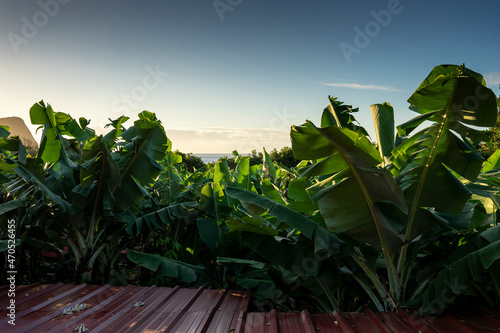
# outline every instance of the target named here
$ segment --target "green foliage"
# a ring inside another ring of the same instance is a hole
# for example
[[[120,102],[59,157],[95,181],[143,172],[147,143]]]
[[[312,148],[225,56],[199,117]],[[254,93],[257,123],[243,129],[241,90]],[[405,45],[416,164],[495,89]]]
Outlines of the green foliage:
[[[486,158],[490,157],[494,152],[500,149],[500,95],[497,99],[497,106],[498,110],[497,117],[495,125],[491,129],[491,135],[490,139],[486,142],[482,142],[476,147],[481,154]]]
[[[375,147],[353,115],[359,110],[330,96],[319,126],[310,121],[291,128],[291,148],[240,155],[235,151],[232,156],[206,166],[198,156],[171,151],[171,144],[161,123],[153,113],[144,110],[130,128],[125,127],[128,117],[110,120],[108,133],[98,137],[89,127],[89,121],[57,112],[41,101],[30,109],[31,122],[43,126],[42,142],[36,156],[30,156],[19,138],[8,138],[8,128],[0,127],[0,231],[5,239],[8,221],[14,219],[16,223],[18,270],[22,283],[49,282],[47,273],[56,274],[56,281],[75,282],[149,285],[251,289],[257,309],[263,302],[285,310],[300,310],[305,306],[316,311],[356,311],[362,309],[387,310],[410,306],[428,312],[438,312],[454,304],[475,302],[492,306],[500,301],[499,230],[497,225],[500,203],[500,152],[493,152],[486,162],[474,148],[489,140],[489,132],[480,129],[493,126],[497,118],[499,101],[487,87],[481,75],[463,66],[443,65],[434,68],[408,100],[416,117],[395,128],[393,107],[387,103],[370,106],[378,142]],[[43,250],[54,252],[58,257],[52,261],[41,256]],[[29,250],[30,257],[18,255]]]
[[[193,172],[206,166],[206,165],[199,156],[197,156],[191,153],[186,154],[177,150],[176,149],[175,154],[180,155],[182,158],[182,163],[187,170],[187,171],[192,172]]]
[[[94,132],[86,127],[90,123],[82,118],[77,122],[69,115],[53,111],[51,105],[45,105],[42,100],[29,110],[33,123],[43,125],[42,143],[36,157],[28,158],[19,153],[5,158],[4,162],[9,167],[2,170],[8,179],[1,190],[7,192],[11,208],[22,202],[26,208],[18,210],[17,215],[21,229],[24,224],[29,223],[30,227],[21,237],[21,251],[38,239],[45,241],[54,239],[54,230],[58,236],[56,243],[70,248],[72,256],[76,281],[92,281],[95,270],[107,280],[121,250],[126,246],[127,240],[123,223],[132,208],[142,201],[147,194],[144,187],[152,185],[162,169],[158,162],[164,159],[166,152],[171,146],[160,123],[153,114],[146,111],[142,112],[133,126],[123,131],[114,132],[115,139],[105,142],[102,136],[95,136]],[[124,121],[112,122],[116,126]],[[114,144],[119,137],[119,146]],[[4,145],[4,149],[12,149]],[[47,215],[54,217],[47,219]]]
[[[296,167],[300,161],[294,158],[292,149],[289,147],[282,147],[279,151],[275,148],[268,154],[272,162],[290,169]],[[250,164],[250,166],[258,165],[263,163],[264,156],[262,152],[257,152],[256,150],[252,150],[251,154],[248,155]],[[230,169],[234,169],[237,164],[236,160],[239,155],[237,152],[233,152],[234,156],[230,157],[225,156],[220,158],[219,161],[226,160]]]
[[[225,160],[227,164],[230,169],[235,169],[237,165],[239,160],[238,159],[240,156],[238,152],[237,151],[233,151],[233,155],[232,157],[224,156],[220,158],[219,158],[218,162]],[[263,155],[261,152],[257,152],[256,150],[252,150],[251,154],[249,154],[245,157],[248,157],[250,166],[258,165],[262,163]]]
[[[275,147],[270,153],[270,157],[273,162],[291,169],[292,168],[296,167],[297,165],[300,161],[295,159],[293,155],[293,151],[291,147],[284,147],[279,150],[279,152]]]
[[[463,182],[474,182],[479,174],[484,160],[472,146],[485,139],[487,135],[476,128],[493,126],[497,112],[495,97],[492,91],[486,87],[482,76],[462,66],[443,65],[435,67],[409,100],[410,108],[421,115],[398,127],[399,138],[395,139],[391,130],[393,113],[388,104],[376,105],[371,107],[379,143],[379,152],[375,151],[366,138],[357,128],[349,129],[340,121],[335,122],[331,119],[338,119],[335,108],[330,108],[331,120],[325,122],[323,115],[321,129],[310,123],[292,127],[292,147],[297,158],[314,160],[322,166],[314,169],[314,175],[326,177],[318,185],[308,189],[319,203],[320,210],[329,229],[336,233],[341,233],[358,242],[366,243],[383,254],[385,274],[389,282],[387,291],[377,276],[381,270],[368,267],[361,258],[368,258],[367,254],[353,257],[371,283],[372,287],[356,278],[374,304],[381,304],[386,308],[396,307],[407,300],[406,295],[420,296],[423,290],[415,283],[415,266],[427,247],[440,238],[441,233],[464,233],[474,235],[469,228],[470,221],[464,226],[467,230],[455,229],[454,223],[460,214],[469,214],[467,204],[472,194]],[[436,290],[444,287],[443,283],[453,283],[439,275],[437,270],[425,277]],[[475,277],[485,273],[492,267],[475,265],[468,268]],[[427,296],[419,299],[423,308],[428,310],[435,298]],[[411,132],[426,120],[431,122],[430,126],[410,136]],[[432,311],[440,310],[447,305],[442,303]],[[495,271],[493,281],[495,285],[499,273]],[[379,295],[375,298],[372,289],[376,289]],[[460,295],[456,287],[451,291]]]

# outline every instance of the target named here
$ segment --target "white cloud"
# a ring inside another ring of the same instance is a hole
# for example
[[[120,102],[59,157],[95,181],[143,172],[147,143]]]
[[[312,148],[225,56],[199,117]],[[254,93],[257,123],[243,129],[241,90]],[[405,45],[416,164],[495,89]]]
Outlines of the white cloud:
[[[381,90],[388,91],[403,92],[403,90],[401,90],[394,88],[385,86],[375,85],[365,85],[354,83],[328,83],[320,82],[320,84],[328,86],[339,87],[355,89],[366,90]]]
[[[278,150],[285,146],[291,146],[290,135],[290,126],[286,129],[258,128],[243,129],[221,128],[210,128],[165,128],[166,135],[172,141],[173,149],[188,153],[221,154],[230,155],[233,150],[237,150],[241,154],[248,154],[253,150],[262,151],[263,146],[268,152],[275,148]],[[104,135],[110,131],[110,128],[104,128],[100,126],[92,126],[98,135]]]
[[[280,149],[285,146],[291,146],[289,130],[276,130],[264,128],[254,129],[205,128],[189,128],[185,129],[173,128],[165,128],[167,135],[172,142],[174,151],[177,149],[183,152],[202,153],[219,153],[230,154],[233,150],[237,150],[241,154],[245,154],[249,153],[254,149],[261,151],[264,146],[268,152],[275,148]]]
[[[487,85],[496,85],[500,84],[500,73],[493,72],[486,75],[484,75]]]

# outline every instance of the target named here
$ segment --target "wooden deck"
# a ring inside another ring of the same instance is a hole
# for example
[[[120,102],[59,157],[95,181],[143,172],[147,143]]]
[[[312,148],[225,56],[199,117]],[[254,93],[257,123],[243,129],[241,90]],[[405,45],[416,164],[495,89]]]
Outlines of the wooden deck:
[[[309,314],[306,310],[299,313],[247,313],[250,295],[246,293],[202,289],[190,289],[158,287],[136,287],[130,285],[123,287],[84,285],[42,285],[37,284],[16,287],[15,308],[15,325],[12,325],[8,307],[12,298],[8,298],[8,286],[0,287],[0,332],[85,332],[93,333],[98,332],[205,332],[214,333],[287,332],[300,333],[357,332],[500,332],[500,313],[499,309],[475,308],[450,316],[422,316],[414,312],[389,312],[375,313],[369,310],[363,313],[341,313]]]

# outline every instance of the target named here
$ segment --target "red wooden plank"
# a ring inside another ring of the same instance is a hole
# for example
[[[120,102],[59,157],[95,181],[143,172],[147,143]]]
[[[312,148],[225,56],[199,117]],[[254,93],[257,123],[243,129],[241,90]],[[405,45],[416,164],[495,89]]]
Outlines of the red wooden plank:
[[[15,292],[16,308],[23,303],[31,301],[33,298],[45,293],[49,292],[60,287],[65,285],[61,283],[53,285],[41,285],[38,283],[27,286],[17,286]],[[4,310],[8,306],[10,302],[10,297],[8,297],[8,286],[4,286],[4,290],[0,291],[0,311]]]
[[[234,333],[244,333],[246,317],[247,314],[246,311],[240,311],[235,328],[234,329]]]
[[[115,301],[131,291],[134,287],[130,285],[123,287],[115,287],[109,288],[95,297],[92,297],[85,301],[90,305],[90,308],[72,315],[66,315],[58,317],[42,326],[36,328],[43,332],[45,328],[52,333],[59,333],[69,328],[73,329],[81,323],[84,323],[86,328],[90,327],[101,318],[100,312]]]
[[[349,322],[351,326],[355,332],[370,333],[383,333],[378,328],[364,313],[344,313],[344,316]]]
[[[175,331],[175,327],[184,320],[184,319],[189,313],[190,308],[197,302],[198,302],[199,296],[203,293],[204,289],[200,287],[191,297],[188,302],[181,307],[177,308],[173,307],[172,310],[168,310],[167,314],[170,313],[170,315],[165,319],[160,324],[156,330],[158,332]],[[151,330],[156,324],[153,326],[146,326]]]
[[[151,289],[145,296],[147,297],[142,301],[146,305],[130,308],[129,309],[127,316],[122,315],[121,320],[117,321],[104,332],[132,332],[137,331],[137,328],[144,325],[149,325],[153,320],[153,319],[158,317],[157,312],[172,298],[181,290],[178,286],[172,289],[170,288],[155,288],[154,293]]]
[[[31,321],[26,325],[21,326],[17,324],[15,329],[11,331],[12,333],[17,332],[25,332],[33,330],[43,325],[52,319],[58,316],[61,316],[65,308],[73,307],[80,303],[83,303],[90,298],[94,296],[98,295],[110,287],[109,285],[105,285],[98,288],[95,286],[87,286],[88,289],[95,289],[86,295],[80,298],[76,295],[85,288],[75,288],[71,290],[72,292],[68,294],[63,298],[68,298],[68,300],[56,304],[50,299],[51,303],[46,306],[50,309],[47,309],[48,313],[42,317],[36,320]]]
[[[446,316],[435,316],[424,314],[420,316],[424,321],[427,326],[431,328],[434,332],[452,332],[456,331],[456,328],[451,325],[449,325],[448,321],[445,320]],[[460,330],[460,332],[470,332],[469,329],[460,324],[461,325],[457,326]]]
[[[283,332],[283,330],[280,330],[279,323],[282,322],[281,318],[278,318],[276,311],[274,309],[269,313],[252,313],[247,316],[246,324],[244,332],[248,332],[271,333],[276,333]]]
[[[34,298],[50,292],[63,286],[62,282],[57,284],[49,285],[44,285],[36,284],[30,288],[23,288],[20,290],[16,290],[16,304],[17,306],[33,300]]]
[[[36,297],[33,298],[33,302],[29,302],[24,305],[25,310],[21,310],[24,308],[17,309],[16,314],[16,327],[17,323],[21,322],[22,317],[26,316],[31,313],[32,313],[52,304],[57,301],[66,297],[71,294],[80,290],[86,287],[85,283],[77,286],[62,286],[58,289],[62,289],[65,291],[47,299],[46,296],[52,296],[56,290],[54,290],[47,295],[43,296],[46,300],[41,303],[35,303]],[[2,320],[0,320],[0,328],[6,324],[9,318],[5,318]]]
[[[140,331],[163,332],[174,327],[177,323],[183,317],[187,310],[196,300],[203,290],[201,287],[197,290],[189,289],[181,289],[174,295],[170,301],[163,304],[163,306],[158,309],[156,316],[150,321],[137,326],[133,331]]]
[[[415,311],[407,312],[403,310],[398,310],[400,311],[396,311],[397,314],[405,319],[411,326],[416,328],[419,332],[426,333],[430,333],[439,332],[434,326],[432,322],[434,320],[427,320],[422,317],[416,312]]]
[[[301,313],[301,318],[304,328],[304,332],[307,333],[314,333],[316,332],[316,328],[310,315],[307,310],[303,310]]]
[[[391,331],[385,324],[371,309],[367,309],[365,312],[366,317],[371,321],[373,326],[377,328],[380,332],[387,333],[391,333]]]
[[[346,332],[355,333],[355,332],[348,321],[344,317],[342,313],[337,311],[335,311],[332,313],[336,323],[338,323],[342,330],[342,332]]]
[[[471,321],[473,320],[476,324],[488,329],[491,328],[500,329],[500,318],[490,314],[489,312],[483,311],[479,308],[472,308],[467,311],[457,313],[459,317],[465,320]]]
[[[146,298],[148,293],[154,294],[154,291],[158,289],[155,285],[151,287],[136,287],[121,297],[113,300],[106,308],[105,311],[101,311],[102,314],[94,324],[89,325],[88,329],[91,329],[93,333],[100,332],[107,332],[109,327],[115,324],[116,322],[124,320],[129,320],[132,311],[136,309],[139,314],[141,306],[136,307],[133,305],[137,302],[143,302],[147,300]]]
[[[243,305],[248,303],[248,294],[243,294],[229,291],[227,294],[223,302],[215,311],[211,322],[206,329],[209,333],[220,332],[226,333],[231,329],[235,329],[238,321],[239,315],[242,310],[246,310]]]
[[[420,331],[413,327],[399,315],[393,312],[378,312],[376,314],[391,332],[397,333],[401,332],[402,333],[418,333]]]
[[[261,325],[265,320],[265,313],[248,313],[246,319],[244,331],[246,333],[251,333],[258,332],[258,330],[262,330],[262,325]]]
[[[16,327],[7,324],[8,317],[3,319],[4,324],[0,326],[0,332],[38,332],[69,333],[81,322],[92,332],[140,332],[239,333],[302,333],[379,332],[388,333],[399,332],[454,332],[467,333],[500,331],[500,313],[499,308],[476,307],[449,315],[439,316],[421,315],[413,311],[381,312],[377,313],[367,310],[363,313],[340,313],[310,314],[305,310],[300,313],[278,313],[274,310],[268,313],[246,313],[249,300],[249,293],[242,294],[237,292],[216,290],[146,287],[135,287],[130,285],[125,287],[59,285],[34,285],[18,287],[16,293]],[[61,316],[63,309],[84,302],[90,304],[90,308],[70,316]],[[8,300],[7,294],[8,288],[0,288],[0,305]],[[143,302],[144,306],[133,306],[137,301]]]
[[[226,293],[225,291],[205,290],[203,292],[204,295],[200,296],[198,301],[194,304],[185,318],[177,325],[172,329],[181,332],[207,332],[207,326],[211,321],[215,313],[225,298]]]
[[[332,313],[324,313],[322,314],[312,314],[312,317],[314,322],[316,326],[317,331],[323,333],[340,333],[344,332],[340,326],[339,322],[336,320]]]
[[[451,326],[457,329],[461,332],[491,332],[492,330],[485,326],[484,323],[471,316],[467,317],[468,316],[454,316],[448,315],[441,318],[444,321]]]

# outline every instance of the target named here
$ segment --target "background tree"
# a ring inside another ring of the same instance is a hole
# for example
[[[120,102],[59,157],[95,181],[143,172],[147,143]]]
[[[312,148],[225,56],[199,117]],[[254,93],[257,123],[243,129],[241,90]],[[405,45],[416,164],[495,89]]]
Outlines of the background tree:
[[[177,150],[176,149],[175,154],[182,156],[182,163],[186,169],[190,172],[192,172],[195,170],[205,167],[206,165],[200,157],[195,155],[191,153],[183,153]]]
[[[278,163],[289,168],[292,168],[296,166],[300,161],[294,158],[293,153],[293,151],[291,147],[286,146],[286,147],[281,148],[280,152],[276,148],[271,151],[270,156],[273,161]]]
[[[499,114],[497,116],[497,122],[495,126],[495,127],[492,128],[492,132],[491,143],[493,145],[493,149],[494,151],[500,148],[500,95],[497,99],[497,106],[499,110]]]
[[[295,159],[293,155],[292,147],[285,146],[278,151],[275,147],[269,154],[272,161],[280,164],[286,167],[291,168],[295,167],[300,161]],[[257,152],[255,149],[250,152],[252,153],[247,155],[250,159],[250,166],[262,164],[263,158],[263,152]],[[226,160],[230,169],[234,169],[237,165],[236,161],[236,157],[230,157],[224,156],[219,159],[219,161]]]
[[[479,146],[480,147],[476,147],[478,150],[483,156],[486,159],[492,155],[496,150],[500,149],[500,95],[497,99],[497,107],[499,111],[497,115],[497,120],[495,126],[491,128],[491,135],[490,140],[489,142]]]

